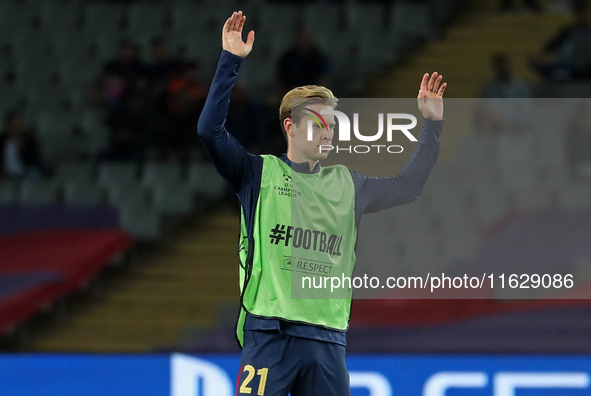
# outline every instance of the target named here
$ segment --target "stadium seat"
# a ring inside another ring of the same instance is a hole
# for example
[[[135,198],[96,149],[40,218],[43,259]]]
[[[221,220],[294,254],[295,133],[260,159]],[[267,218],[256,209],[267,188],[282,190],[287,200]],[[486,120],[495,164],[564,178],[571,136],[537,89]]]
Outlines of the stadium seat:
[[[108,202],[119,210],[121,227],[135,238],[139,240],[157,240],[161,235],[162,219],[160,211],[152,205],[152,195],[149,190],[139,185],[111,185],[108,189]]]
[[[361,62],[361,72],[367,74],[379,72],[386,65],[398,59],[398,49],[395,40],[393,40],[392,36],[385,35],[379,31],[368,31],[360,35],[359,48],[360,50],[359,55]]]
[[[59,201],[60,188],[59,184],[53,181],[31,181],[27,180],[22,182],[19,202],[24,205],[56,205]]]
[[[540,181],[540,185],[551,187],[559,187],[567,185],[571,180],[571,175],[567,166],[564,162],[562,163],[554,163],[556,164],[549,163],[543,164],[539,166]]]
[[[22,32],[23,30],[31,28],[31,23],[34,17],[39,17],[41,12],[39,3],[35,3],[27,4],[23,2],[11,1],[3,1],[0,5],[0,20],[3,30],[12,33]]]
[[[185,40],[190,40],[189,34],[199,35],[206,32],[207,21],[204,17],[207,13],[204,7],[193,3],[194,4],[175,4],[171,11],[171,20],[172,24],[171,27],[173,32],[180,32],[185,36]]]
[[[93,157],[102,150],[104,150],[108,143],[108,137],[109,131],[105,124],[102,122],[104,115],[99,112],[84,112],[78,121],[78,125],[82,127],[85,143],[85,151],[88,155]]]
[[[142,208],[128,207],[120,209],[120,220],[121,228],[127,232],[138,241],[153,241],[158,239],[161,237],[162,229],[162,220],[160,214],[156,212],[143,210]]]
[[[71,129],[76,125],[76,121],[74,118],[65,116],[63,113],[55,111],[47,111],[40,114],[37,124],[38,129],[41,136],[52,136],[56,131],[61,130],[66,130],[71,132]]]
[[[303,22],[301,12],[299,6],[288,4],[267,4],[261,9],[260,20],[260,24],[259,29],[262,34],[277,34],[281,32],[284,32],[291,36],[296,26],[301,26]]]
[[[499,167],[501,180],[506,186],[514,187],[525,186],[530,186],[537,183],[539,176],[538,168],[536,160],[537,151],[535,135],[522,135],[518,136],[506,135],[502,135],[498,138],[497,145],[497,166]]]
[[[454,261],[468,258],[473,256],[477,252],[482,240],[481,234],[477,232],[469,227],[456,227],[445,230],[441,235],[444,242],[445,249],[444,254],[445,260],[450,263]]]
[[[60,115],[63,119],[63,124],[74,124],[75,121],[73,112],[80,109],[82,102],[81,97],[81,93],[76,90],[71,89],[63,85],[56,85],[52,84],[47,81],[41,81],[27,89],[27,105],[33,108],[37,114],[41,115],[44,113],[53,112]]]
[[[210,165],[200,164],[191,164],[189,168],[188,182],[190,187],[197,193],[208,196],[213,198],[217,198],[222,196],[224,189],[227,184],[223,178],[219,175],[214,167]]]
[[[98,176],[98,181],[99,185],[109,188],[113,186],[132,186],[135,184],[137,177],[137,168],[136,164],[123,162],[122,163],[114,162],[112,163],[103,163],[99,165]]]
[[[5,111],[17,107],[19,103],[23,101],[26,96],[23,91],[19,86],[15,85],[5,85],[0,83],[0,110]]]
[[[497,160],[499,164],[505,163],[520,164],[528,162],[532,162],[535,160],[536,152],[536,141],[535,136],[529,134],[527,135],[521,135],[517,136],[509,135],[502,135],[498,137],[497,146]]]
[[[344,10],[342,6],[335,4],[324,4],[320,3],[316,4],[312,3],[313,4],[308,4],[303,7],[303,17],[302,24],[311,27],[318,36],[325,35],[323,34],[339,31],[344,24],[345,15],[344,14]]]
[[[371,4],[348,3],[345,10],[347,30],[355,32],[365,32],[377,30],[384,30],[385,26],[384,21],[384,17],[386,10],[383,5]]]
[[[41,7],[41,24],[43,31],[52,34],[61,31],[75,31],[78,22],[81,17],[81,10],[78,3],[65,3],[57,1],[43,1]]]
[[[154,208],[161,212],[161,213],[173,215],[185,215],[190,213],[193,207],[193,192],[188,185],[178,182],[174,182],[172,183],[167,183],[157,184],[153,186],[153,198]]]
[[[79,34],[77,31],[65,30],[59,30],[51,35],[52,44],[55,52],[55,56],[63,62],[72,62],[72,59],[77,59],[82,58],[87,48],[87,44],[84,35]]]
[[[5,181],[0,183],[0,205],[10,205],[15,203],[17,195],[17,184],[13,182]]]
[[[142,184],[146,187],[153,187],[163,185],[180,183],[182,169],[180,165],[155,163],[149,163],[144,166],[144,170],[142,178]]]
[[[587,210],[591,209],[591,185],[587,184],[571,184],[561,188],[558,194],[558,204],[560,209],[565,209],[569,210],[578,209]]]
[[[72,182],[79,183],[89,183],[94,181],[93,173],[94,169],[94,164],[90,162],[61,162],[56,165],[54,178],[57,182],[62,183]]]
[[[185,56],[190,59],[195,59],[199,61],[203,69],[203,73],[205,73],[213,75],[214,69],[221,54],[222,50],[221,44],[216,40],[209,39],[197,40],[192,40],[189,35],[188,41],[185,42],[187,52]]]
[[[122,4],[102,4],[90,4],[85,6],[83,14],[83,29],[85,33],[112,32],[120,32],[122,23],[125,13],[125,6]]]
[[[168,13],[169,9],[166,3],[163,2],[159,4],[133,4],[129,6],[127,18],[128,23],[127,30],[135,34],[142,34],[150,37],[160,35],[164,32],[165,24],[166,21],[169,17]]]
[[[431,6],[430,2],[395,2],[392,9],[390,23],[390,30],[392,34],[396,36],[401,35],[413,39],[413,38],[424,39],[428,38],[433,34],[432,29],[432,19]]]
[[[409,272],[413,275],[424,275],[429,272],[442,268],[443,264],[444,264],[441,255],[441,249],[439,249],[439,253],[434,247],[438,242],[438,238],[433,234],[425,234],[421,239],[424,243],[422,244],[415,240],[412,241],[407,238],[404,250],[404,262]],[[433,248],[427,249],[424,248],[425,244]]]
[[[116,55],[118,49],[119,43],[122,38],[130,38],[116,32],[110,31],[104,31],[99,33],[96,37],[91,40],[87,40],[87,43],[91,43],[96,45],[98,51],[97,55],[100,61],[107,62],[113,59]]]
[[[100,74],[101,68],[100,62],[88,60],[88,59],[73,58],[65,61],[60,64],[59,68],[63,75],[65,83],[71,86],[86,86],[92,82]]]
[[[64,189],[64,202],[68,204],[83,205],[102,205],[105,201],[104,191],[100,187],[93,183],[87,182],[86,183],[82,182],[70,181],[65,184]]]
[[[518,164],[513,164],[509,162],[501,162],[499,165],[500,180],[503,185],[509,187],[530,187],[539,184],[541,177],[541,171],[537,164],[533,162],[526,162]]]
[[[53,112],[44,112],[39,116],[38,125],[38,134],[44,158],[52,162],[62,160],[75,159],[79,153],[77,149],[77,143],[74,137],[73,131],[76,124],[75,119],[65,113]]]
[[[515,191],[515,209],[525,211],[547,210],[551,209],[554,203],[556,191],[543,187],[532,187],[528,188],[520,188]]]
[[[470,200],[471,204],[468,208],[470,211],[478,226],[483,227],[491,225],[502,218],[508,212],[508,191],[504,189],[500,185],[492,183],[488,183],[490,184],[477,186],[470,192]]]
[[[567,149],[566,136],[565,131],[549,131],[545,130],[537,135],[538,155],[536,159],[536,162],[541,165],[548,164],[559,166],[566,166]]]
[[[251,59],[241,65],[240,74],[240,84],[243,84],[254,97],[258,93],[263,93],[268,88],[269,82],[273,77],[275,72],[276,66],[274,59],[259,52],[255,53],[253,51]]]
[[[488,165],[495,160],[497,152],[497,147],[496,138],[492,136],[468,135],[458,139],[458,147],[456,150],[456,154],[459,162],[467,166],[471,166],[477,163],[483,163]]]

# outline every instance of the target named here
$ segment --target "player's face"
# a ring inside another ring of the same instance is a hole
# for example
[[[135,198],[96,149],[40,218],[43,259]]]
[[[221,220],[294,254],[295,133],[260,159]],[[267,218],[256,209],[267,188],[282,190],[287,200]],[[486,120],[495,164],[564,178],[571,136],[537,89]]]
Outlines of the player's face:
[[[334,134],[335,120],[334,115],[330,114],[321,114],[321,110],[332,110],[332,107],[321,104],[312,104],[305,107],[313,112],[304,110],[304,114],[298,124],[292,124],[292,129],[294,134],[291,140],[292,150],[296,150],[307,158],[314,160],[322,160],[327,158],[331,148],[326,146],[332,146],[332,139]],[[312,121],[312,137],[309,141],[308,132],[308,120]],[[308,116],[309,112],[314,118]],[[320,114],[322,119],[317,116]]]

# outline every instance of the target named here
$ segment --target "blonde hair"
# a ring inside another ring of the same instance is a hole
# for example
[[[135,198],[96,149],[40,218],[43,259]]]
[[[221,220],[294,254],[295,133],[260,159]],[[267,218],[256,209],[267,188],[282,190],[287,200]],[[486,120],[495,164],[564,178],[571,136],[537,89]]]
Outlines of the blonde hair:
[[[311,85],[307,85],[291,89],[283,98],[279,110],[279,117],[281,125],[281,128],[286,139],[287,139],[287,133],[284,127],[284,119],[291,118],[293,124],[298,124],[302,116],[301,109],[310,104],[322,103],[332,107],[333,109],[336,108],[338,98],[335,97],[331,90],[323,86]]]

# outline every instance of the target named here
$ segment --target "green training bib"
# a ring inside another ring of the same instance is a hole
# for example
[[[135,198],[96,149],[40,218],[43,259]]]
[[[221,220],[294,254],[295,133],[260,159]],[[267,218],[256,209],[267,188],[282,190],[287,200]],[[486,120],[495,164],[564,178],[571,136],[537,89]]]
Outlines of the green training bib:
[[[289,321],[309,324],[337,330],[346,330],[349,322],[351,303],[351,287],[345,280],[339,289],[332,288],[336,283],[332,278],[346,279],[351,277],[355,261],[354,249],[357,233],[355,221],[355,190],[350,171],[342,165],[324,167],[317,173],[307,174],[295,172],[279,158],[271,155],[263,155],[263,165],[260,192],[256,206],[251,247],[248,238],[243,208],[241,212],[241,230],[239,247],[241,304],[237,333],[239,343],[243,347],[243,329],[246,312],[265,318],[277,318]]]

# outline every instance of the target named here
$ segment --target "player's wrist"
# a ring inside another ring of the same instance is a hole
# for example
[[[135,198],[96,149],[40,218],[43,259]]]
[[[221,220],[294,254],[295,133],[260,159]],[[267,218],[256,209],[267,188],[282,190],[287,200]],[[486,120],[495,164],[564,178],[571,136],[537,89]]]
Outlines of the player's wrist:
[[[244,58],[229,51],[225,49],[223,49],[222,52],[222,56],[224,56],[235,60],[241,62]]]

